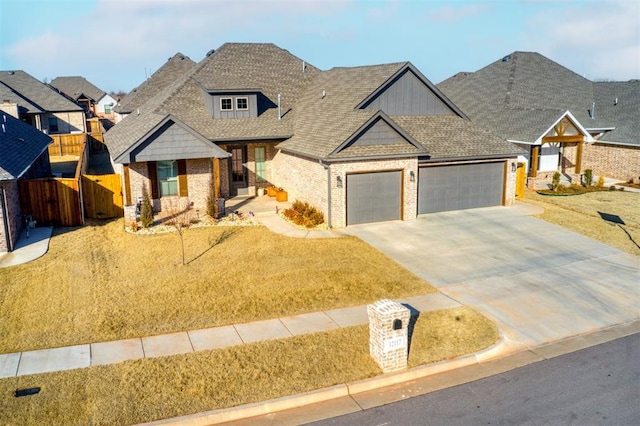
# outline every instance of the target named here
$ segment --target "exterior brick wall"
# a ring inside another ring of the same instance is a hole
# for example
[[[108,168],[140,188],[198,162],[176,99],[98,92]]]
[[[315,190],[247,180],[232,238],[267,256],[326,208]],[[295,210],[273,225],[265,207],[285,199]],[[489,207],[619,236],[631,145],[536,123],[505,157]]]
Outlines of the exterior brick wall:
[[[516,197],[516,178],[517,172],[512,171],[517,169],[517,159],[514,158],[507,161],[506,166],[506,173],[504,195],[504,202],[505,206],[511,206],[515,203]]]
[[[41,122],[42,128],[47,130],[50,135],[55,133],[51,132],[48,127],[48,117],[53,116],[58,119],[58,130],[55,134],[81,133],[86,133],[86,127],[85,116],[83,112],[58,112],[54,113],[46,113],[42,115]]]
[[[570,175],[575,173],[575,169],[577,158],[577,149],[578,143],[574,143],[570,144],[565,144],[561,149],[561,161],[562,169],[565,173]]]
[[[280,187],[287,191],[288,199],[291,202],[298,200],[307,202],[319,210],[323,212],[326,221],[328,221],[327,198],[327,171],[318,161],[282,152],[278,152],[271,162],[271,170],[272,182],[275,186]]]
[[[17,181],[13,180],[12,181],[0,182],[0,189],[6,199],[0,201],[0,252],[6,252],[10,249],[7,245],[7,236],[5,233],[5,228],[4,221],[8,226],[8,236],[12,247],[16,243],[22,229],[22,223],[21,208],[19,198],[19,191]],[[7,209],[5,212],[5,204]]]
[[[206,211],[206,201],[210,191],[210,186],[212,182],[212,159],[194,159],[186,161],[188,192],[188,197],[194,208]]]
[[[626,181],[630,179],[640,177],[640,146],[624,146],[600,143],[585,144],[583,152],[582,173],[586,169],[592,169],[594,177],[594,181],[600,176],[610,177]]]

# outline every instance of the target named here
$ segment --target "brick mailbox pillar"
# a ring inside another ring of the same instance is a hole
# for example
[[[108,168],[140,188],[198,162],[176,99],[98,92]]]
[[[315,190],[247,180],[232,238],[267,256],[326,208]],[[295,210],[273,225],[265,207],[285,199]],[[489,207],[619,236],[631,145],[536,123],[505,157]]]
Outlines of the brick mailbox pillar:
[[[370,331],[370,354],[383,370],[383,372],[389,372],[407,369],[408,347],[408,329],[410,318],[410,310],[399,303],[386,299],[384,299],[367,306]]]

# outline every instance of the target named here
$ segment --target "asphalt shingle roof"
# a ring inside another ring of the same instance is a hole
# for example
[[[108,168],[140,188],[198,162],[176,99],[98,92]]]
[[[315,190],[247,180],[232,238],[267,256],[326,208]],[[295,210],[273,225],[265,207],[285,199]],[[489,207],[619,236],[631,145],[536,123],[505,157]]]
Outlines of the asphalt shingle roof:
[[[0,71],[0,82],[9,88],[14,92],[20,95],[22,99],[13,100],[9,99],[11,102],[16,103],[21,107],[26,108],[26,113],[59,112],[82,111],[82,108],[62,95],[25,72],[20,70],[15,71]],[[35,111],[34,106],[37,108]]]
[[[6,113],[0,112],[0,180],[11,180],[20,178],[47,148],[51,142],[51,138],[30,125],[23,122]]]
[[[127,95],[120,100],[114,111],[120,113],[130,113],[144,104],[153,97],[182,76],[197,63],[181,53],[176,53],[173,57],[169,58],[169,60],[146,80],[127,94]]]
[[[79,97],[83,95],[88,97],[94,101],[97,102],[105,96],[106,92],[97,87],[83,77],[79,76],[63,76],[61,77],[57,77],[50,82],[50,85],[57,89],[69,97],[77,101]]]
[[[537,53],[525,52],[515,52],[473,73],[459,73],[437,85],[471,120],[489,128],[505,139],[533,142],[564,112],[568,111],[586,128],[616,127],[615,131],[605,134],[601,140],[640,145],[640,84],[636,81],[608,83],[593,82]],[[595,118],[589,114],[595,100]],[[613,106],[615,98],[618,98],[618,105]]]

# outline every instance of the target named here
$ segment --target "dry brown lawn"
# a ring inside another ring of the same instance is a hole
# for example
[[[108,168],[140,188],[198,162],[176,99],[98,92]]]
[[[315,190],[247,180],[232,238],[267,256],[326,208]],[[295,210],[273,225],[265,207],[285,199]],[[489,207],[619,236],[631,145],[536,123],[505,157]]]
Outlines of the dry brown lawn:
[[[523,201],[543,207],[545,211],[539,217],[549,222],[554,223],[621,250],[636,255],[640,255],[640,201],[640,194],[622,191],[613,191],[593,192],[572,196],[546,196],[540,195],[533,191],[527,191]],[[598,212],[619,216],[626,223],[622,227],[602,219]]]
[[[124,232],[122,219],[100,225],[55,229],[48,253],[38,260],[19,266],[0,269],[0,353],[4,353],[114,340],[238,323],[335,308],[369,303],[381,298],[396,298],[434,292],[432,287],[365,243],[353,237],[330,239],[296,239],[275,234],[262,227],[211,227],[185,230],[187,266],[182,266],[177,234],[134,235]]]
[[[117,364],[55,373],[0,379],[0,424],[14,425],[47,424],[83,425],[91,424],[122,425],[184,415],[269,399],[362,379],[380,374],[380,370],[369,355],[367,325],[296,337],[171,357],[130,361]],[[485,317],[467,307],[421,314],[414,329],[409,360],[410,366],[447,359],[466,353],[476,352],[493,344],[499,336],[496,327]],[[42,387],[38,395],[14,398],[13,393],[17,388]]]

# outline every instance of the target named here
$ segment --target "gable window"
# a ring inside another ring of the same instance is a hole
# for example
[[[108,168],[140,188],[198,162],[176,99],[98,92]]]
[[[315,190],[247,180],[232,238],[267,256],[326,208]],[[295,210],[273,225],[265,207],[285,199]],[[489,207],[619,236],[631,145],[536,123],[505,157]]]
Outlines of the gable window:
[[[49,133],[57,133],[59,132],[58,121],[57,117],[48,117],[48,125]]]
[[[167,196],[174,196],[178,195],[178,168],[176,160],[171,160],[167,161],[157,161],[157,174],[160,197]]]
[[[111,112],[111,105],[107,104],[105,104],[104,107],[104,113],[106,114],[110,114]]]
[[[239,110],[248,110],[248,98],[246,97],[239,97],[237,98],[236,99],[236,109]]]
[[[256,182],[266,182],[266,152],[265,147],[255,147],[255,166]]]
[[[223,111],[229,111],[233,110],[233,107],[232,98],[221,98],[220,101],[220,110]]]

